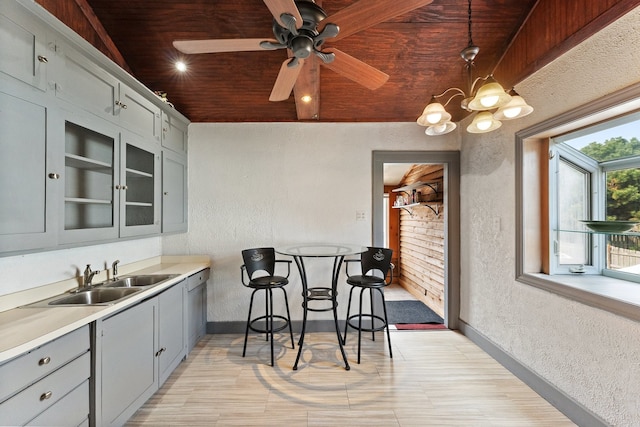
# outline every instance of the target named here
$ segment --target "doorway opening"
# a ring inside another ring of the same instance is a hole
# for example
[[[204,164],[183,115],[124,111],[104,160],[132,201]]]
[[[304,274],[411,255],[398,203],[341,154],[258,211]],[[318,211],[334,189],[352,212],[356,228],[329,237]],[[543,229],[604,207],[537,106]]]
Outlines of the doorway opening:
[[[394,250],[394,264],[398,267],[394,274],[398,283],[412,295],[443,317],[445,326],[456,330],[459,311],[459,255],[460,251],[459,224],[459,152],[402,152],[374,151],[373,156],[373,227],[374,245],[383,245]]]

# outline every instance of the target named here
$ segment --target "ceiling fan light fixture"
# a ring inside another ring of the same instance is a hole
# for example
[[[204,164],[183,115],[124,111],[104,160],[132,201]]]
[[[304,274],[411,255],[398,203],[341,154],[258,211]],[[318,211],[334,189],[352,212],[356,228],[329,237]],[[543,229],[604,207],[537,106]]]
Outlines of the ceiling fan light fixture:
[[[502,123],[494,118],[492,112],[484,111],[477,114],[474,118],[471,124],[467,128],[468,133],[485,133],[490,132],[497,129],[501,127]]]
[[[176,61],[175,64],[175,68],[180,72],[186,72],[187,68],[187,66],[185,62],[181,61]]]
[[[455,130],[457,126],[456,123],[449,121],[443,123],[430,126],[425,130],[425,134],[430,136],[434,136],[447,134]]]
[[[533,107],[527,104],[525,100],[513,89],[509,93],[511,96],[511,101],[505,105],[499,108],[494,114],[494,118],[498,120],[511,120],[523,117],[533,112]]]

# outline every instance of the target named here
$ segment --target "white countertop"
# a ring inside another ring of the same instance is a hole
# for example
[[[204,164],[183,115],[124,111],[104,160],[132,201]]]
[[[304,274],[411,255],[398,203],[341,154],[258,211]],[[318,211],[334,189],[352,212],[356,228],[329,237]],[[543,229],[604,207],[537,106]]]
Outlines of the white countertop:
[[[38,288],[39,292],[27,291],[0,297],[0,307],[16,307],[0,312],[0,363],[33,349],[89,323],[147,298],[210,266],[210,259],[206,256],[163,256],[120,267],[121,275],[140,274],[178,274],[178,277],[139,292],[116,304],[104,306],[74,306],[34,308],[30,307],[20,308],[19,307],[62,293],[74,287],[75,279]],[[96,282],[104,279],[97,277]]]

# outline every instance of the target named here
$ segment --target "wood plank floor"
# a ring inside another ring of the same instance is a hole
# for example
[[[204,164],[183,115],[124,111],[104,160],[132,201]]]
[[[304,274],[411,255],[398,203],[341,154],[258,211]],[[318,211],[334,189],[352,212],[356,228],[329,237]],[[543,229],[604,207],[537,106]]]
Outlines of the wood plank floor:
[[[558,427],[575,425],[465,337],[454,331],[392,331],[393,360],[389,358],[384,336],[378,332],[375,342],[363,336],[362,364],[356,364],[357,339],[355,334],[348,337],[346,349],[351,365],[351,371],[344,370],[335,335],[330,333],[308,333],[298,371],[291,370],[298,349],[292,350],[285,334],[276,337],[277,366],[269,366],[269,344],[257,335],[250,336],[246,358],[241,358],[243,335],[207,335],[160,389],[127,423],[131,426],[350,426],[466,426],[548,426]]]

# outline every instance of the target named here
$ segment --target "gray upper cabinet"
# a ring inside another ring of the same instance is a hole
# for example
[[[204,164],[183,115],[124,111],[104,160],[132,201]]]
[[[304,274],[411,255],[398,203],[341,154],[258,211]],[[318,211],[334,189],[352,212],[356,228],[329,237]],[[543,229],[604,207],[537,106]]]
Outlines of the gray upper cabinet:
[[[180,155],[167,150],[163,150],[162,155],[162,233],[182,232],[187,231],[188,226],[187,195],[187,160],[186,155]]]
[[[159,233],[161,229],[160,218],[161,213],[160,182],[161,171],[160,148],[157,144],[152,143],[127,132],[123,132],[121,137],[122,141],[121,148],[120,178],[116,188],[120,194],[120,237]]]
[[[49,59],[49,55],[53,53],[47,49],[47,32],[37,20],[31,17],[21,5],[10,1],[1,1],[0,6],[0,71],[6,75],[45,92],[47,84],[47,70]]]
[[[96,64],[87,60],[84,56],[69,45],[61,41],[57,41],[54,48],[57,68],[54,79],[51,80],[50,85],[55,91],[55,96],[59,99],[66,101],[71,105],[92,113],[103,118],[117,123],[116,109],[119,95],[120,83],[115,77],[105,71]]]
[[[167,148],[179,153],[187,153],[187,132],[188,124],[164,112],[162,114],[162,147]]]
[[[34,2],[27,0],[0,0],[0,164],[0,255],[10,254],[156,234],[166,231],[187,231],[187,140],[188,120]],[[176,155],[164,160],[163,151]]]
[[[70,114],[64,122],[65,147],[64,154],[65,169],[62,177],[64,192],[64,202],[60,207],[60,216],[61,226],[60,243],[64,244],[117,238],[119,230],[119,192],[116,187],[119,183],[117,174],[119,170],[118,162],[120,157],[119,133],[117,127],[106,122],[101,122]]]
[[[121,83],[120,87],[119,98],[117,102],[117,113],[119,116],[121,126],[143,137],[159,143],[161,139],[161,109],[132,89]]]
[[[50,109],[27,99],[0,92],[0,181],[2,185],[0,193],[0,252],[9,252],[33,249],[40,249],[55,246],[57,225],[55,212],[57,192],[61,187],[60,178],[62,170],[54,164],[53,143],[49,137]]]

